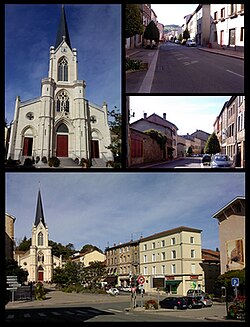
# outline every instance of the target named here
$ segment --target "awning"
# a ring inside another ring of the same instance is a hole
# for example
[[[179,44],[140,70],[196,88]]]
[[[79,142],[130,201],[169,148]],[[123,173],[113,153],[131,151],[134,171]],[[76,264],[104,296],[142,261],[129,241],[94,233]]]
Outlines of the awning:
[[[165,280],[166,284],[170,285],[174,285],[178,284],[182,282],[182,280],[166,280],[166,282]]]
[[[117,283],[117,276],[109,276],[105,278],[104,281],[104,282],[111,283]]]

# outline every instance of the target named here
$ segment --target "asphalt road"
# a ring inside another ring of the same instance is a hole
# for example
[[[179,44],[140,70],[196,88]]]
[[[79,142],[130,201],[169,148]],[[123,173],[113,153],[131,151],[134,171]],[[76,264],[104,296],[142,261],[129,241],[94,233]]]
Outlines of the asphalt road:
[[[147,72],[147,78],[143,81],[143,74],[137,72],[126,75],[127,85],[127,93],[196,93],[194,94],[205,93],[244,93],[244,60],[209,52],[199,50],[199,47],[188,47],[168,42],[161,45],[158,50],[153,50],[148,52],[149,57],[157,54],[152,61],[154,63]],[[140,54],[135,55],[140,59]]]
[[[42,301],[22,301],[10,302],[6,305],[5,316],[5,322],[9,325],[14,325],[23,323],[28,324],[33,324],[53,322],[61,323],[80,322],[153,322],[167,321],[176,322],[180,321],[184,322],[219,321],[223,321],[226,314],[226,308],[224,303],[219,304],[215,303],[212,307],[199,309],[175,310],[171,309],[147,310],[142,310],[141,304],[150,298],[155,298],[157,301],[157,295],[153,295],[145,294],[143,300],[139,294],[137,297],[137,308],[131,310],[131,295],[126,293],[116,296],[112,296],[105,294],[91,294],[69,293],[64,293],[60,291],[50,291],[46,296],[46,300]],[[159,300],[165,297],[165,295],[160,295]]]

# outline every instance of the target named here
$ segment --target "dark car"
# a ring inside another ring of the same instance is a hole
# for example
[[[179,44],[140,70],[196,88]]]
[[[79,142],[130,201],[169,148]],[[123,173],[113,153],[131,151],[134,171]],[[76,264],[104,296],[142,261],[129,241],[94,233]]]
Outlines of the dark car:
[[[202,301],[201,303],[201,299],[200,297],[196,297],[189,296],[185,297],[185,298],[187,302],[187,305],[189,309],[196,308],[202,308],[203,306]]]
[[[161,308],[179,309],[186,309],[188,308],[186,299],[183,297],[166,297],[166,298],[160,301],[159,303]]]
[[[211,168],[228,168],[232,167],[233,163],[229,156],[224,154],[217,154],[212,157],[210,165],[211,165]]]
[[[202,161],[203,165],[210,165],[211,160],[211,156],[208,154],[204,154],[202,158]]]

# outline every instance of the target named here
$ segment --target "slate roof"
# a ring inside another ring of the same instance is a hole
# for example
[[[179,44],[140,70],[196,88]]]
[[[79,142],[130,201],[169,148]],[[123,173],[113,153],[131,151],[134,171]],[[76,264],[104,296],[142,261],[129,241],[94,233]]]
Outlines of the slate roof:
[[[43,210],[41,196],[40,189],[38,193],[37,204],[35,220],[35,226],[37,227],[40,222],[41,220],[42,222],[45,227],[45,222]]]
[[[65,12],[63,4],[62,6],[61,16],[60,20],[57,34],[55,46],[55,49],[60,45],[63,40],[63,37],[65,37],[65,41],[71,49],[71,46],[69,34],[67,24]]]

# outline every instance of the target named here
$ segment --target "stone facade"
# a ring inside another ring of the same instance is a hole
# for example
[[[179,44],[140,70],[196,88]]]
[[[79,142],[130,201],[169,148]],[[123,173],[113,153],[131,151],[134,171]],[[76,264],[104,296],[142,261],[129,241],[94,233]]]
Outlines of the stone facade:
[[[14,225],[16,218],[7,213],[5,213],[5,258],[8,259],[13,259],[14,243]]]

